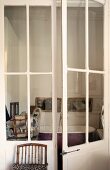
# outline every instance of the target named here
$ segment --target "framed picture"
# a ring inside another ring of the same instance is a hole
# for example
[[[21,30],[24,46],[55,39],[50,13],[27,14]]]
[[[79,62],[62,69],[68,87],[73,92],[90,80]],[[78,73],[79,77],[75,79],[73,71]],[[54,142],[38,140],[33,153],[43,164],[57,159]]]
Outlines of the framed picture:
[[[68,98],[68,111],[77,112],[85,112],[86,110],[86,98]],[[93,99],[91,98],[89,98],[89,110],[91,113],[92,109]]]

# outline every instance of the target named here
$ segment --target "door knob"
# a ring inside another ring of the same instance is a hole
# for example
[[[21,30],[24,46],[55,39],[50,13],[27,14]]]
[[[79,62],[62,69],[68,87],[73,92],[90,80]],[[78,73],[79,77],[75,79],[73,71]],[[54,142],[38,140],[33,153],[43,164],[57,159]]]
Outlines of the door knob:
[[[69,152],[64,151],[61,153],[59,154],[63,156],[63,155],[74,152],[81,150],[79,149],[75,149],[77,150],[67,151]]]

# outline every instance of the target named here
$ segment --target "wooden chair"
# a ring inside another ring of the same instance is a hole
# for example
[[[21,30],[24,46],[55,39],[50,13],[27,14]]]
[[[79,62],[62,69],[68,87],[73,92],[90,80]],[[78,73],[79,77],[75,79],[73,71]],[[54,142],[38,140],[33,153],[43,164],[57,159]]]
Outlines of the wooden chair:
[[[16,163],[13,164],[13,170],[47,170],[48,163],[47,162],[47,145],[35,143],[29,143],[25,144],[17,145],[17,152],[16,159]]]

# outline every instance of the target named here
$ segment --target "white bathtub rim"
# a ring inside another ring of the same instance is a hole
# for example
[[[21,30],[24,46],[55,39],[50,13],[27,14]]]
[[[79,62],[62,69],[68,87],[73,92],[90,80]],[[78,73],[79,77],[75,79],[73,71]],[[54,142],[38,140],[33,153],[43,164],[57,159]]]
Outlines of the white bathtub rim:
[[[81,126],[83,125],[79,126],[69,126],[68,129],[68,133],[86,133],[86,126]],[[46,127],[40,128],[40,133],[52,133],[52,128],[48,126],[49,127]],[[89,133],[92,133],[96,131],[96,129],[94,127],[90,126],[88,130],[89,130]],[[61,127],[60,130],[56,133],[63,133],[61,131]]]

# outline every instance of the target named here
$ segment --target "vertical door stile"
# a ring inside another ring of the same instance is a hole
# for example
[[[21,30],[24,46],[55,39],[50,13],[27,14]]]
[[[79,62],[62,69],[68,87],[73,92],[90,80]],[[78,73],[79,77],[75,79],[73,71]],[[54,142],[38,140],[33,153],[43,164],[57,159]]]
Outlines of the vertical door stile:
[[[3,0],[1,0],[0,3],[0,36],[1,34],[0,39],[0,102],[1,100],[0,105],[0,129],[2,129],[0,133],[0,138],[2,139],[1,142],[0,149],[2,160],[1,158],[0,165],[2,165],[2,169],[6,169],[6,164],[5,160],[6,160],[5,144],[7,144],[6,141],[6,129],[5,131],[6,124],[4,122],[6,121],[5,112],[5,81],[4,66],[4,5]]]
[[[4,15],[4,8],[3,1],[0,1],[0,17],[1,15],[0,22],[0,34],[1,32],[0,41],[1,39],[0,44],[0,88],[1,86],[0,91],[0,95],[1,93],[0,98],[1,103],[0,106],[1,106],[0,109],[0,119],[2,123],[0,123],[0,127],[2,130],[0,134],[0,135],[2,138],[2,140],[6,140],[6,134],[5,125],[4,123],[6,119],[5,114],[5,76],[4,61],[4,18],[5,20]]]
[[[66,125],[64,126],[63,127],[63,149],[65,150],[67,147],[67,0],[62,0],[62,54],[63,70],[63,110],[62,108],[63,114],[63,125]]]
[[[57,70],[56,66],[58,65],[56,64],[57,60],[56,55],[57,57],[56,50],[57,52],[56,47],[56,36],[57,38],[56,29],[56,0],[52,0],[51,15],[51,23],[52,23],[51,27],[52,31],[51,33],[52,37],[51,35],[52,39],[52,120],[53,124],[52,122],[53,129],[52,127],[53,131],[53,140],[54,156],[54,170],[58,169],[57,168],[57,128],[56,124],[57,120],[57,113],[56,115],[57,111],[57,88],[56,90],[57,85],[56,83],[57,77],[56,77],[57,75],[56,70]]]
[[[110,66],[109,53],[110,53],[109,51],[110,45],[109,41],[110,37],[109,31],[110,27],[110,20],[109,16],[110,16],[110,12],[108,6],[109,8],[109,1],[106,1],[106,4],[104,6],[104,30],[103,34],[104,44],[104,82],[107,82],[105,83],[104,84],[104,109],[105,113],[108,113],[109,112],[109,108],[108,105],[110,102],[106,102],[106,101],[110,101],[110,92],[109,88],[110,80],[109,82],[110,78],[109,74],[110,72]],[[110,134],[108,127],[110,118],[109,114],[107,115],[108,114],[103,115],[105,116],[104,123],[105,127],[104,125],[104,139],[108,139],[107,138],[108,135],[106,134]],[[106,11],[109,11],[109,15],[108,14]],[[108,141],[108,145],[109,147],[109,143]],[[110,169],[110,165],[109,163],[109,167]],[[109,138],[110,140],[110,137]],[[110,148],[109,149],[110,151]]]
[[[89,27],[88,20],[88,0],[85,0],[85,6],[86,4],[85,9],[85,52],[86,66],[86,143],[88,143],[88,134],[89,130],[88,132],[89,122],[89,65],[88,67],[89,59],[89,52],[88,51],[89,47],[88,42],[89,44],[88,37],[89,39],[88,35],[89,31],[88,25]]]
[[[62,149],[65,151],[67,148],[67,0],[62,0],[62,63],[63,67],[61,68],[63,68],[62,72],[63,74],[62,78],[63,82],[63,90],[62,88],[63,92],[62,103],[63,103],[62,110],[63,120],[63,124],[62,139],[63,140],[62,143]],[[66,162],[64,163],[63,164],[63,170],[66,170],[67,168],[67,159],[66,155],[64,156],[63,157],[63,162]]]
[[[26,29],[27,35],[27,101],[28,107],[27,105],[28,109],[27,108],[28,111],[28,126],[27,124],[28,130],[28,140],[30,140],[30,65],[29,50],[29,4],[27,4],[26,7],[26,13],[27,27],[27,31]]]

